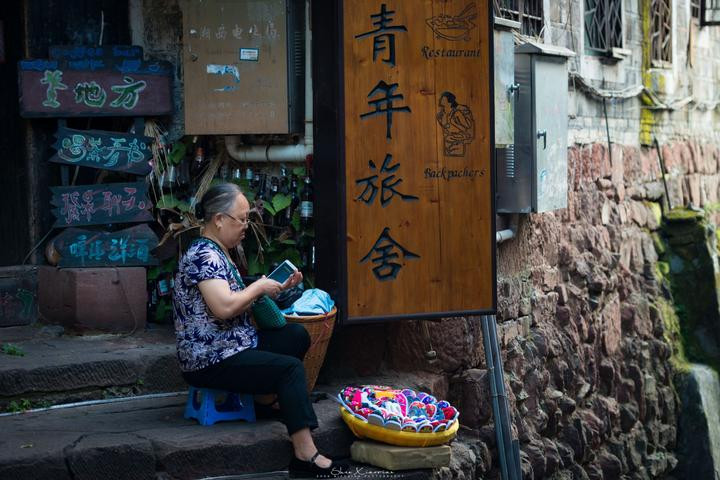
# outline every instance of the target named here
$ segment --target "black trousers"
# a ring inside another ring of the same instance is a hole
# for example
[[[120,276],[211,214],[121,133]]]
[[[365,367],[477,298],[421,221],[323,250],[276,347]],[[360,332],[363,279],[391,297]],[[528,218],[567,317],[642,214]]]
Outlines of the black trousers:
[[[200,388],[214,388],[238,393],[257,394],[277,394],[280,413],[290,435],[304,428],[316,429],[318,425],[317,419],[306,390],[306,377],[302,360],[310,345],[310,336],[300,324],[288,323],[284,328],[258,331],[259,339],[257,348],[245,350],[206,368],[191,372],[183,372],[183,376],[190,385]]]

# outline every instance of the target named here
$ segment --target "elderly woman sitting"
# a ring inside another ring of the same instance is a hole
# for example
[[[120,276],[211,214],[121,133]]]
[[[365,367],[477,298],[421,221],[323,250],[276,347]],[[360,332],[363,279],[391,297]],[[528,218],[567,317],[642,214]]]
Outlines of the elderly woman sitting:
[[[338,469],[329,458],[319,454],[309,431],[319,426],[306,390],[305,372],[302,361],[310,343],[306,330],[299,324],[288,324],[280,329],[256,331],[249,318],[248,311],[253,303],[264,295],[274,297],[283,290],[297,285],[302,279],[302,273],[296,272],[283,284],[263,276],[246,288],[228,251],[241,243],[248,227],[249,203],[235,184],[220,184],[209,189],[197,206],[197,216],[204,220],[201,236],[192,243],[180,261],[175,283],[173,303],[178,356],[185,381],[196,387],[220,389],[233,392],[257,394],[256,400],[277,398],[279,413],[288,431],[295,452],[289,466],[291,476],[332,476]]]

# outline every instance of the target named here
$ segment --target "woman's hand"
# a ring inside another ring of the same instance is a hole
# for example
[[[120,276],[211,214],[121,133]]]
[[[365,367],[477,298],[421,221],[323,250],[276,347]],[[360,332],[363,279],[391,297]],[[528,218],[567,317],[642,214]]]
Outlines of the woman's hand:
[[[260,279],[256,280],[252,285],[256,285],[257,290],[262,294],[265,294],[272,298],[274,298],[284,289],[282,284],[263,275]]]
[[[297,285],[302,281],[303,277],[301,272],[296,270],[281,286],[281,290],[286,290],[293,287]]]

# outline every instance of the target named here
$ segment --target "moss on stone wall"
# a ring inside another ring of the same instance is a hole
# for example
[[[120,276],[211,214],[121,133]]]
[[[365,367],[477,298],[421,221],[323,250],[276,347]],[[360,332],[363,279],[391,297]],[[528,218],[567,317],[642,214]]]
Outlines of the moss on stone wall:
[[[669,222],[688,221],[702,222],[704,218],[704,213],[701,211],[684,208],[675,208],[666,214],[665,219]]]
[[[651,66],[651,37],[650,33],[651,27],[650,0],[640,0],[640,11],[642,30],[642,72],[643,85],[648,88],[652,88],[652,76],[650,70]],[[653,102],[644,94],[640,96],[642,103],[640,113],[640,117],[639,140],[642,145],[652,145],[652,131],[656,122],[654,112],[646,107]]]
[[[685,353],[685,347],[681,330],[679,318],[672,303],[664,298],[660,297],[656,300],[655,305],[659,310],[664,326],[664,334],[666,341],[672,346],[672,354],[670,360],[673,367],[676,371],[688,371],[690,364]]]
[[[663,299],[659,300],[657,306],[661,313],[666,331],[666,337],[673,347],[673,367],[684,368],[690,362],[704,363],[718,370],[720,366],[720,339],[717,333],[717,327],[720,323],[720,309],[718,303],[718,289],[720,285],[720,273],[717,269],[717,232],[714,226],[707,221],[703,211],[681,208],[677,208],[667,213],[662,224],[664,249],[658,249],[660,259],[655,270],[659,280],[669,286],[672,293],[673,303]]]

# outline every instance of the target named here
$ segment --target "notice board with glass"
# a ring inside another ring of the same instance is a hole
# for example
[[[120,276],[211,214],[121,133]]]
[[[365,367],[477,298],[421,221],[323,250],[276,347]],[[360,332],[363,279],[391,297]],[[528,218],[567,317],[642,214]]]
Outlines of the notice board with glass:
[[[346,323],[403,318],[426,318],[495,312],[495,259],[493,190],[492,37],[489,2],[474,0],[390,0],[373,2],[345,1],[334,13],[341,22],[338,29],[341,72],[336,73],[339,86],[321,85],[336,96],[336,106],[323,97],[315,99],[320,131],[333,112],[344,120],[335,133],[337,139],[334,153],[324,142],[332,143],[331,132],[317,139],[315,173],[320,176],[317,188],[322,188],[323,176],[336,175],[341,179],[334,191],[343,204],[323,211],[319,200],[316,233],[333,223],[340,231],[337,249],[318,247],[318,251],[341,258],[337,284],[333,285],[331,269],[322,266],[333,259],[318,258],[320,283],[336,287]],[[316,46],[316,63],[332,55]],[[315,78],[326,72],[319,65]],[[333,152],[340,160],[333,163]]]

